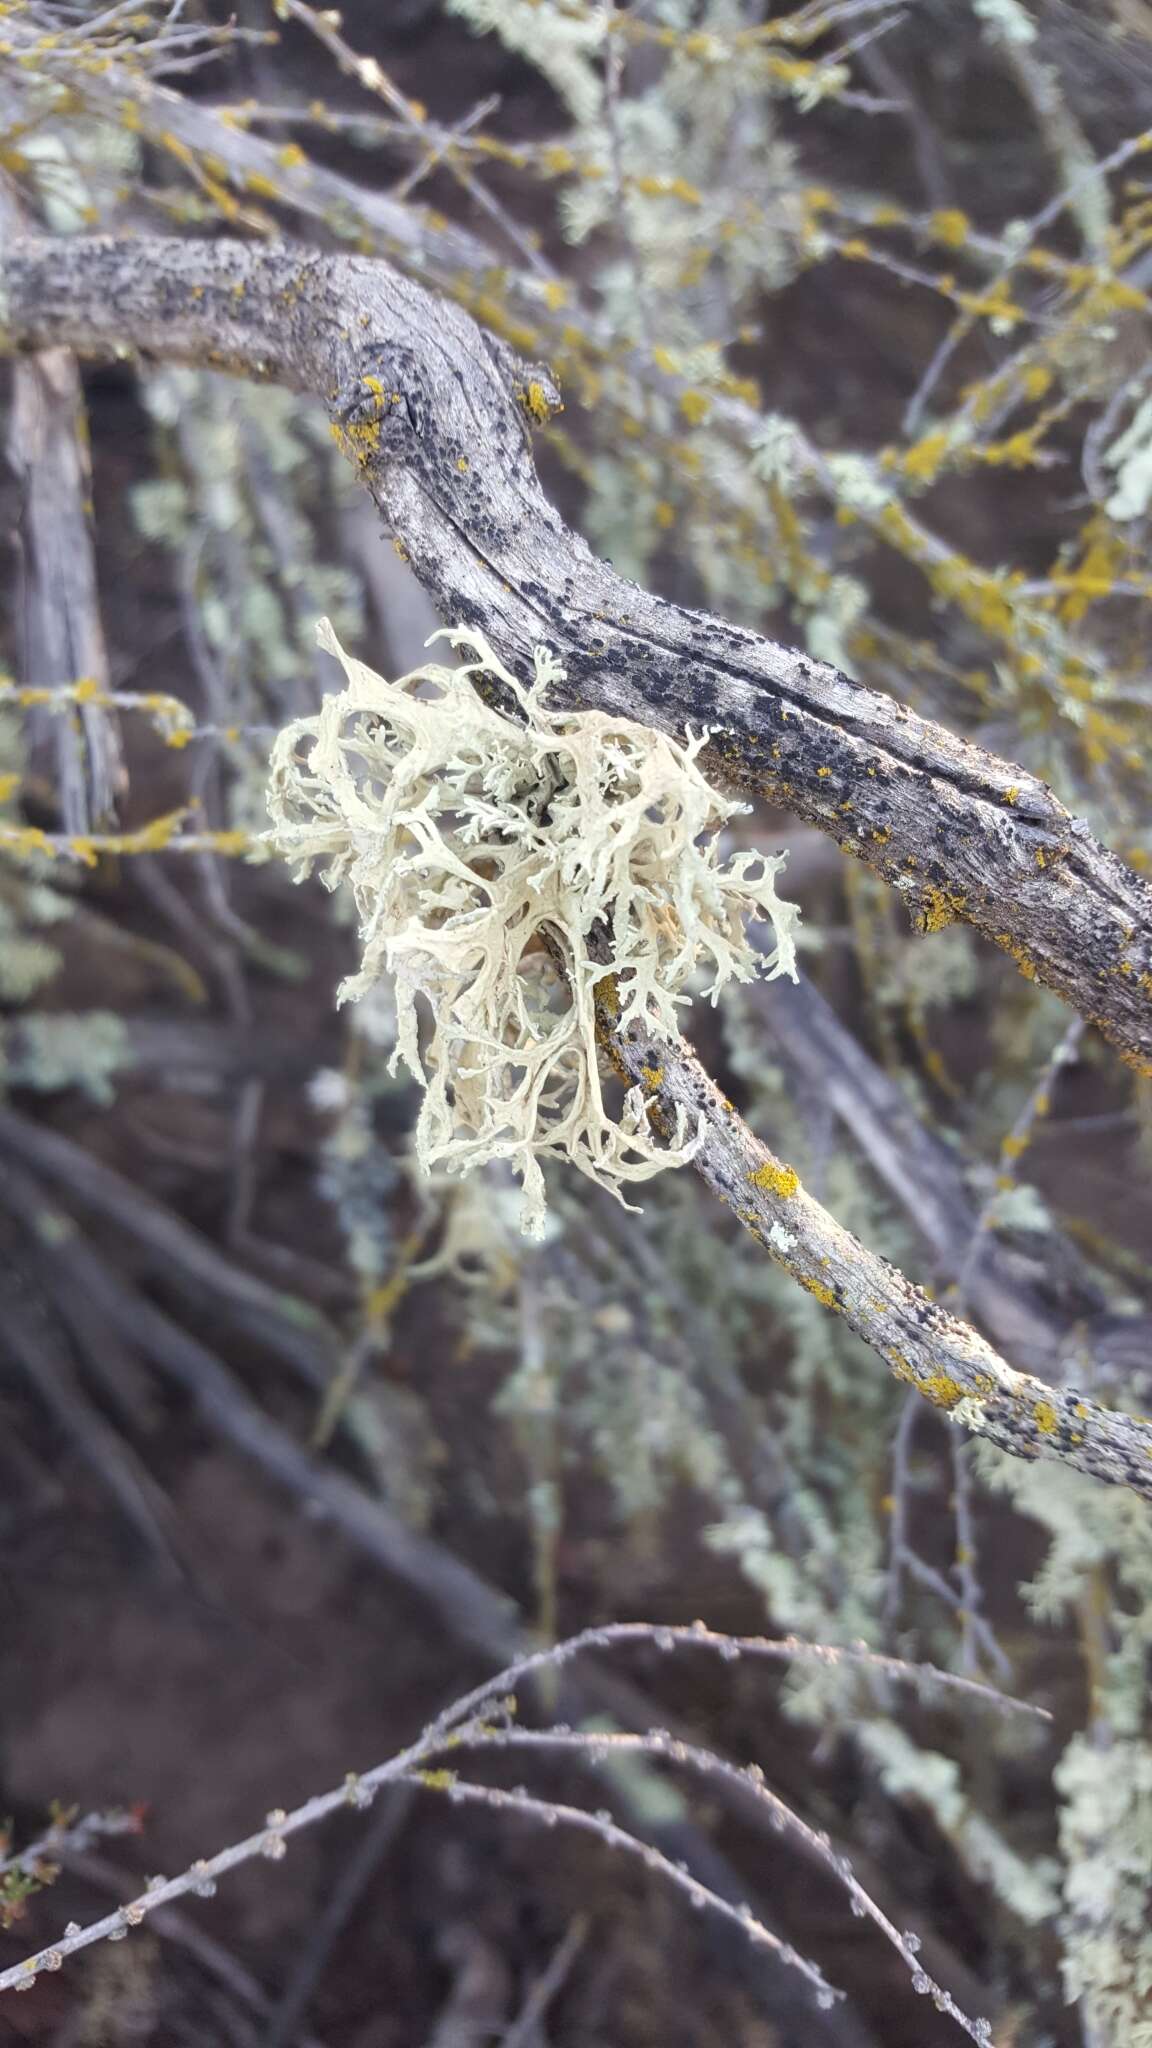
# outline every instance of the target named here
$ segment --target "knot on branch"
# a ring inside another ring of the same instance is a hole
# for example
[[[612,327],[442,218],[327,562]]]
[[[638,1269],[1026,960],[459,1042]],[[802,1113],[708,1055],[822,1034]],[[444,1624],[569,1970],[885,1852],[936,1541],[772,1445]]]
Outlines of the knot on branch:
[[[422,453],[430,418],[421,368],[414,351],[400,344],[369,345],[362,353],[362,365],[350,381],[338,390],[332,401],[332,433],[338,444],[351,459],[363,467],[378,459],[408,459]]]
[[[560,388],[548,365],[538,362],[523,362],[513,359],[512,389],[516,402],[525,418],[533,425],[545,425],[565,408]]]

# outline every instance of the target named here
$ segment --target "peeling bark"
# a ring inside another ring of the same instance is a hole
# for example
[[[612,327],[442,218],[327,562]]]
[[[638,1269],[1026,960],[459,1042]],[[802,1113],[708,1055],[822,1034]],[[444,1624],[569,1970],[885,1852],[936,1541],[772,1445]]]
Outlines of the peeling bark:
[[[55,348],[19,359],[14,366],[5,454],[20,492],[19,520],[13,536],[18,556],[18,670],[24,683],[36,687],[89,678],[97,695],[107,695],[110,679],[99,606],[91,518],[91,477],[86,416],[79,369],[72,353]],[[124,781],[116,717],[98,702],[88,701],[70,715],[32,714],[30,731],[53,752],[63,827],[68,834],[83,834],[112,817]],[[30,217],[12,181],[0,170],[0,245],[31,230]]]
[[[89,491],[84,410],[79,373],[72,354],[55,349],[16,364],[7,457],[22,486],[19,675],[35,688],[87,679],[96,695],[107,695],[110,686],[106,650],[99,611],[88,507]],[[71,715],[47,714],[35,721],[54,746],[63,831],[84,834],[112,819],[123,778],[116,718],[99,702],[86,702]]]

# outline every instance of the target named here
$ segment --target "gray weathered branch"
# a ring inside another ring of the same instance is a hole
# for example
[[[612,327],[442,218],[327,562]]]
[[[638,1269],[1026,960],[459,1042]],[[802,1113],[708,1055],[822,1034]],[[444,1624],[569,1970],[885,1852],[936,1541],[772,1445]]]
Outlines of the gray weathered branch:
[[[91,679],[100,695],[109,688],[107,655],[98,603],[95,556],[90,527],[91,478],[81,378],[74,358],[67,350],[55,349],[21,359],[15,366],[5,454],[20,493],[17,547],[19,570],[17,661],[22,681],[32,685],[59,678]],[[116,718],[98,702],[88,701],[71,717],[43,715],[35,722],[54,747],[63,826],[71,834],[85,833],[111,815],[123,780]],[[10,178],[0,169],[0,242],[31,230],[27,212]]]
[[[539,489],[526,431],[557,402],[547,371],[520,364],[464,313],[378,260],[323,256],[279,245],[79,237],[14,243],[0,259],[0,349],[23,351],[61,345],[96,354],[134,353],[213,366],[319,395],[395,537],[445,618],[481,629],[504,660],[523,669],[538,641],[556,648],[568,668],[567,701],[614,710],[670,731],[708,724],[712,773],[808,818],[900,890],[925,931],[958,918],[972,924],[1082,1012],[1142,1071],[1152,1071],[1152,892],[1035,778],[818,662],[748,631],[665,602],[626,582],[567,528]]]

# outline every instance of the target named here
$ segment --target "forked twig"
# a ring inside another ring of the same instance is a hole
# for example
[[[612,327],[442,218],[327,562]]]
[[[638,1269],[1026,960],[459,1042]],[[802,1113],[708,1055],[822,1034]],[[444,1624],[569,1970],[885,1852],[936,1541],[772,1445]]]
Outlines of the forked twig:
[[[473,1782],[437,1761],[462,1749],[548,1749],[574,1753],[596,1764],[621,1751],[683,1765],[709,1778],[738,1780],[742,1789],[769,1807],[772,1827],[798,1835],[846,1890],[854,1912],[871,1919],[909,1968],[914,1989],[928,1995],[980,2045],[991,2041],[989,2022],[967,2016],[947,1991],[921,1969],[916,1936],[900,1932],[860,1885],[846,1859],[836,1856],[827,1837],[812,1829],[767,1787],[757,1765],[745,1770],[659,1729],[644,1734],[581,1732],[562,1727],[533,1731],[511,1725],[511,1686],[566,1661],[585,1649],[626,1640],[648,1640],[668,1648],[697,1644],[732,1660],[745,1654],[850,1658],[922,1681],[925,1671],[861,1651],[844,1652],[823,1646],[726,1637],[700,1627],[667,1630],[635,1623],[585,1631],[581,1636],[519,1660],[437,1716],[414,1743],[366,1773],[349,1773],[340,1787],[315,1796],[289,1812],[278,1808],[267,1814],[263,1828],[171,1879],[153,1877],[137,1898],[86,1927],[71,1922],[60,1939],[0,1974],[0,1989],[30,1989],[42,1971],[57,1971],[68,1957],[104,1939],[120,1940],[155,1912],[188,1895],[211,1897],[221,1876],[258,1856],[279,1862],[293,1836],[344,1807],[365,1809],[384,1786],[412,1785],[444,1794],[451,1802],[522,1814],[549,1829],[559,1824],[593,1836],[607,1846],[636,1857],[700,1908],[732,1922],[755,1944],[767,1948],[810,1983],[820,2007],[830,2007],[840,1996],[816,1965],[774,1934],[748,1906],[725,1898],[652,1843],[642,1841],[603,1810],[593,1811],[527,1791]],[[932,1680],[965,1693],[999,1699],[990,1689],[938,1672]]]

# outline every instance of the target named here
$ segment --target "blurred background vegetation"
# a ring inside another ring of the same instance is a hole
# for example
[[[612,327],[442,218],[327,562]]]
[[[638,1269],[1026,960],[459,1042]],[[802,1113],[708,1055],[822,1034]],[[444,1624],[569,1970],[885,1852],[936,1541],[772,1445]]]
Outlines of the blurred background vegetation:
[[[0,736],[0,1549],[3,1961],[243,1833],[276,1808],[385,1755],[505,1655],[514,1617],[543,1640],[625,1617],[870,1645],[982,1677],[1051,1711],[1051,1725],[907,1699],[837,1668],[709,1668],[638,1652],[625,1668],[653,1719],[748,1762],[833,1840],[944,1985],[1005,2044],[1152,2045],[1152,1521],[1131,1495],[965,1444],[761,1254],[685,1172],[649,1184],[638,1216],[553,1169],[546,1242],[519,1237],[515,1188],[496,1174],[428,1186],[409,1160],[414,1089],[388,1072],[395,1022],[386,990],[337,1014],[333,991],[357,952],[349,909],[254,850],[271,733],[336,680],[313,640],[319,613],[377,670],[409,670],[437,620],[309,402],[209,373],[135,362],[82,368],[59,351],[4,370]],[[1134,866],[1152,866],[1148,643],[1152,574],[1152,6],[1132,0],[816,0],[771,16],[754,0],[348,0],[339,17],[292,0],[243,0],[237,10],[187,6],[0,6],[0,231],[274,234],[389,256],[560,378],[566,410],[534,435],[542,476],[564,515],[629,577],[805,648],[1044,776]],[[0,2042],[437,2044],[919,2048],[960,2038],[795,1842],[652,1773],[612,1789],[661,1838],[700,1858],[848,1995],[834,2010],[594,1844],[412,1799],[303,1838],[282,1867],[240,1871],[222,1901],[84,1959],[0,2013]],[[741,821],[748,842],[791,851],[784,889],[804,905],[802,984],[740,991],[687,1026],[712,1073],[842,1221],[988,1330],[1010,1361],[1139,1411],[1152,1407],[1152,1089],[1003,956],[958,926],[915,932],[897,895],[783,812]],[[341,1474],[382,1511],[367,1538],[313,1474]],[[26,1856],[55,1816],[60,1855]]]

